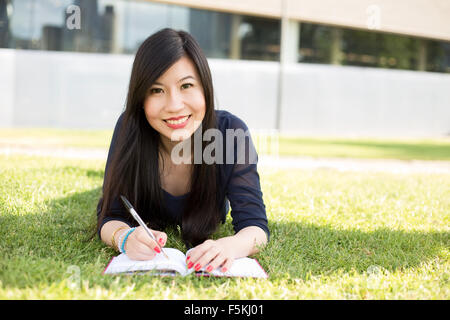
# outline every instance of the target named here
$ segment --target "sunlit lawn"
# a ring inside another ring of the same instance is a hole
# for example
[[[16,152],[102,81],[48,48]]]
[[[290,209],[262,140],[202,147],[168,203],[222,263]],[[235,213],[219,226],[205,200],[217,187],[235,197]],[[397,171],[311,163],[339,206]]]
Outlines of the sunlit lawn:
[[[342,138],[336,137],[320,138],[295,137],[283,135],[272,135],[268,132],[255,131],[253,139],[258,152],[270,153],[278,151],[280,156],[342,157],[351,158],[378,158],[412,160],[450,160],[450,138],[418,139],[378,139]],[[29,147],[59,147],[108,148],[112,134],[112,130],[81,130],[59,129],[21,129],[17,128],[11,129],[0,128],[0,147],[10,146]]]
[[[115,252],[101,243],[97,238],[89,239],[89,233],[95,221],[95,209],[103,180],[104,161],[92,160],[75,160],[19,156],[0,156],[0,299],[271,299],[450,299],[450,252],[449,213],[450,203],[450,175],[418,174],[357,173],[328,170],[290,170],[276,171],[260,168],[261,183],[272,235],[269,245],[256,256],[269,275],[269,279],[207,278],[186,277],[114,276],[102,275],[102,271]],[[184,250],[176,230],[169,230],[169,246]],[[215,236],[227,235],[233,233],[229,218]]]
[[[426,139],[386,139],[334,138],[299,138],[282,136],[279,140],[280,155],[293,156],[334,157],[357,158],[379,158],[390,159],[413,160],[450,160],[450,138]]]

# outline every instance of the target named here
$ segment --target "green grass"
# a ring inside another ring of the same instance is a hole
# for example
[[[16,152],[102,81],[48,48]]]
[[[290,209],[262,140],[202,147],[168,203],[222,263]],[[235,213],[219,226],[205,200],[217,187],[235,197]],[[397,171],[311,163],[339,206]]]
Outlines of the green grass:
[[[413,160],[450,160],[450,139],[446,138],[432,139],[382,139],[340,138],[301,138],[281,136],[279,140],[279,154],[289,156],[337,157],[362,158],[379,158],[390,159]]]
[[[263,135],[257,131],[253,137],[256,148],[261,153],[275,152],[277,144],[279,155],[286,156],[338,157],[415,160],[450,160],[450,138],[420,139],[377,139],[343,138],[332,137],[326,138],[315,138]],[[18,128],[8,129],[2,128],[0,132],[0,146],[59,147],[108,148],[112,135],[112,130],[80,130],[58,129],[22,129]]]
[[[0,146],[24,146],[33,147],[37,146],[48,147],[71,147],[94,148],[108,148],[110,143],[113,131],[111,130],[85,130],[65,129],[43,128],[0,128]]]
[[[255,256],[269,273],[269,279],[207,278],[186,277],[114,276],[102,275],[102,271],[115,252],[95,238],[90,240],[88,236],[95,219],[95,210],[103,178],[104,161],[74,160],[20,156],[0,156],[0,299],[347,299],[450,299],[450,253],[449,213],[450,203],[450,175],[420,174],[354,173],[326,170],[260,170],[261,184],[271,229],[271,241],[264,250]],[[168,246],[184,250],[176,230],[168,230],[169,236]],[[220,229],[214,237],[232,234],[230,218]]]

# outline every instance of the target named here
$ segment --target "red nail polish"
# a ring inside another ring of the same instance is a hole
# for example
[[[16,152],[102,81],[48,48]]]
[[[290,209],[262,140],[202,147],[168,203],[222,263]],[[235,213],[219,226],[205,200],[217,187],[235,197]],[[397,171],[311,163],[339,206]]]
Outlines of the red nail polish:
[[[188,267],[187,265],[188,269],[192,268],[193,264],[192,262],[189,262]]]
[[[159,238],[159,243],[162,244],[163,244],[163,238]]]
[[[227,269],[226,267],[223,267],[221,271],[224,273],[228,270]]]
[[[155,247],[154,250],[158,253],[160,253],[161,252],[159,248],[160,247]]]
[[[186,260],[187,262],[190,258],[190,256],[187,256]]]
[[[198,271],[201,269],[201,265],[200,264],[196,264],[194,268],[197,272]]]
[[[206,270],[207,272],[211,272],[213,268],[211,265],[209,265]]]

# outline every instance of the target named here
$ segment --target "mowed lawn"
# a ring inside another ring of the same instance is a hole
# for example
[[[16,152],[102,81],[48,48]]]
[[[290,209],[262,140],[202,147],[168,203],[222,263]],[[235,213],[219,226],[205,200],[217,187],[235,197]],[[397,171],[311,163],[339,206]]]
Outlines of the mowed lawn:
[[[264,154],[276,153],[282,156],[292,156],[358,158],[416,160],[443,160],[450,161],[450,137],[422,139],[368,138],[310,137],[298,137],[276,134],[272,131],[257,130],[252,132],[254,143],[259,153]],[[12,129],[0,128],[0,147],[43,147],[48,148],[57,147],[108,149],[112,135],[112,130],[78,130],[64,129],[16,128]]]
[[[96,237],[90,238],[96,219],[95,209],[101,192],[105,162],[101,160],[78,160],[10,155],[0,155],[0,299],[450,299],[450,232],[450,174],[405,174],[341,172],[328,169],[306,170],[271,170],[260,168],[261,185],[268,215],[271,239],[267,247],[255,256],[269,274],[269,279],[174,277],[152,277],[147,275],[121,276],[102,275],[102,271],[116,252],[102,244]],[[168,247],[174,247],[185,251],[175,228],[167,231],[169,235]],[[216,232],[215,237],[232,234],[231,220]],[[445,149],[438,158],[449,156]]]

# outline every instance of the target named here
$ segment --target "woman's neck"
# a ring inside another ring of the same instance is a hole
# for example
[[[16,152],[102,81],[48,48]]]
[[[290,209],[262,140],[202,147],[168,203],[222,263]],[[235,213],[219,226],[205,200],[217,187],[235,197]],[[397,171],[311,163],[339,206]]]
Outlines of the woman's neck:
[[[181,159],[177,159],[179,161],[174,161],[175,159],[172,159],[172,156],[178,157],[184,160],[182,161],[185,162],[190,158],[192,160],[194,155],[190,154],[185,155],[183,151],[183,155],[180,155],[180,150],[185,150],[190,152],[188,153],[191,153],[190,138],[186,139],[182,141],[173,141],[169,139],[166,137],[161,136],[161,142],[160,146],[161,150],[165,157],[166,158],[170,159],[173,164],[179,163]],[[172,154],[174,147],[178,145],[178,144],[182,144],[176,149],[178,149],[175,153],[173,156]]]

